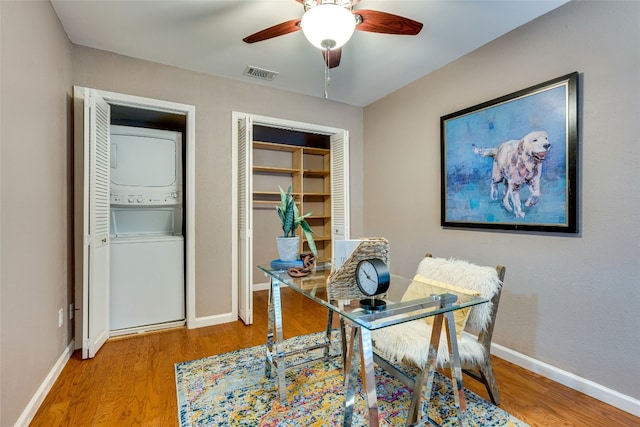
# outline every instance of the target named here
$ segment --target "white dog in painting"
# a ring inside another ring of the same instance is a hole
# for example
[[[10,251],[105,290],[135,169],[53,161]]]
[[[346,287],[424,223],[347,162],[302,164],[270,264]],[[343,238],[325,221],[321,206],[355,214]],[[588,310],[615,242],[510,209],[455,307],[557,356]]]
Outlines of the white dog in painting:
[[[540,187],[540,181],[542,169],[542,164],[550,148],[547,131],[535,131],[528,134],[521,139],[507,141],[494,148],[479,148],[473,145],[474,152],[479,155],[493,158],[493,162],[491,190],[491,198],[497,201],[498,193],[498,184],[504,181],[505,187],[502,203],[505,209],[510,212],[514,211],[517,218],[523,218],[525,215],[522,209],[519,192],[523,185],[529,186],[531,194],[525,203],[527,207],[534,206],[538,201],[541,194]]]

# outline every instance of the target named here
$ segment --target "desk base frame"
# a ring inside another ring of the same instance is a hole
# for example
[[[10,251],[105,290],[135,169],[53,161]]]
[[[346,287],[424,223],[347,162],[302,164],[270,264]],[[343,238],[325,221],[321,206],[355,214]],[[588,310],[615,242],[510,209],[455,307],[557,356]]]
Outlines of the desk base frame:
[[[272,368],[275,368],[277,381],[278,395],[282,404],[287,405],[286,392],[286,380],[285,369],[289,369],[297,366],[301,366],[319,360],[326,360],[331,357],[336,357],[330,355],[331,339],[331,334],[334,311],[329,309],[327,323],[325,338],[323,342],[295,350],[286,352],[284,348],[282,311],[280,287],[280,282],[274,278],[270,279],[267,339],[265,365],[265,375],[270,378],[272,374]],[[285,361],[287,357],[301,353],[305,353],[319,349],[324,349],[323,356],[307,359],[300,363],[291,364],[285,368]],[[344,334],[342,334],[343,347],[344,349]],[[340,321],[342,330],[343,321],[341,317]],[[344,361],[345,353],[343,350],[342,355]]]
[[[428,413],[422,414],[422,401],[430,402],[443,322],[446,328],[452,385],[457,416],[457,425],[462,427],[466,419],[466,399],[464,393],[460,361],[453,312],[435,315],[430,340],[428,362],[427,366],[419,372],[418,376],[413,380],[391,363],[373,353],[371,331],[350,323],[351,329],[348,347],[345,380],[344,426],[351,426],[353,421],[353,408],[355,401],[355,387],[359,373],[362,375],[363,391],[365,389],[369,420],[369,426],[379,426],[378,412],[374,366],[374,361],[409,387],[413,388],[413,396],[407,419],[406,426],[415,426],[438,425],[428,417]],[[359,357],[360,363],[356,362]]]
[[[452,384],[456,409],[458,415],[457,424],[462,427],[466,416],[466,406],[453,311],[434,316],[429,349],[428,366],[421,370],[415,381],[411,381],[401,370],[374,354],[371,331],[351,322],[346,321],[350,326],[349,342],[346,342],[345,319],[340,315],[340,325],[345,392],[343,427],[352,426],[357,378],[361,373],[368,411],[369,426],[379,427],[374,361],[410,387],[421,384],[420,390],[414,391],[406,426],[436,425],[427,415],[422,413],[422,401],[430,402],[437,357],[443,322],[446,328]],[[325,360],[330,357],[331,335],[334,311],[329,309],[324,342],[285,353],[284,347],[282,309],[279,279],[271,278],[270,282],[268,315],[267,346],[265,362],[265,374],[270,377],[274,367],[276,372],[278,393],[281,403],[287,405],[286,392],[285,359],[289,356],[318,349],[324,349],[323,356],[305,360],[303,363],[291,364],[286,369],[302,365],[318,360]]]

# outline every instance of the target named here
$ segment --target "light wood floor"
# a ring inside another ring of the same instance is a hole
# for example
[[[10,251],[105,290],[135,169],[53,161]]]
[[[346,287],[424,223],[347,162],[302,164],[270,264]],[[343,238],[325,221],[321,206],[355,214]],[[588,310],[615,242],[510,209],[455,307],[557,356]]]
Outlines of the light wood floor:
[[[254,325],[246,327],[241,321],[211,327],[189,330],[182,328],[107,341],[94,359],[82,361],[77,351],[71,358],[38,411],[31,426],[177,426],[177,404],[173,364],[265,343],[266,323],[267,291],[255,292]],[[498,358],[494,358],[494,369],[502,398],[501,408],[533,426],[640,426],[640,419]],[[282,296],[285,323],[284,338],[324,330],[327,312],[320,306],[288,289],[283,289]],[[485,389],[470,378],[465,377],[465,386],[488,399]]]

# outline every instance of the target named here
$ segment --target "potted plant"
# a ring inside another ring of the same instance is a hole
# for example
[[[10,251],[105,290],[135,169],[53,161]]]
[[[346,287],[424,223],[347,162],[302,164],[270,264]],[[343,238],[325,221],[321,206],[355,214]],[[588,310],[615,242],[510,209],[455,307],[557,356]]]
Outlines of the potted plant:
[[[296,236],[297,227],[301,227],[307,241],[310,249],[317,258],[317,249],[312,235],[313,231],[305,219],[313,213],[311,212],[300,215],[294,199],[291,193],[291,184],[286,192],[279,186],[281,200],[280,205],[275,206],[282,224],[283,235],[277,238],[278,250],[281,261],[292,261],[298,259],[299,241],[300,236]]]

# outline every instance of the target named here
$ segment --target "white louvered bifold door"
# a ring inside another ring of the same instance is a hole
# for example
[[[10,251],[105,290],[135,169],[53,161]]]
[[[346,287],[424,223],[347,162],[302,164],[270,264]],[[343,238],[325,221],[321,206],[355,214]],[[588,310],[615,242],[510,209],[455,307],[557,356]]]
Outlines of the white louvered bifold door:
[[[330,146],[331,150],[331,206],[332,246],[338,240],[350,239],[349,210],[349,196],[348,155],[349,151],[348,146],[348,132],[344,131],[331,136]],[[335,246],[332,249],[333,258],[336,253]],[[335,264],[335,259],[332,259],[332,263]]]
[[[88,121],[89,137],[85,144],[85,148],[89,154],[88,164],[84,166],[89,168],[89,208],[89,233],[85,242],[88,246],[88,280],[83,297],[84,301],[83,322],[85,321],[83,339],[83,357],[93,358],[109,336],[109,243],[110,185],[109,180],[110,166],[109,162],[110,150],[110,107],[102,97],[93,89],[84,89],[89,92],[85,98],[85,125]]]
[[[238,280],[239,316],[242,321],[248,325],[253,323],[253,295],[252,291],[253,281],[252,228],[252,197],[253,191],[252,179],[253,175],[252,158],[252,119],[248,116],[238,120],[238,249]]]

